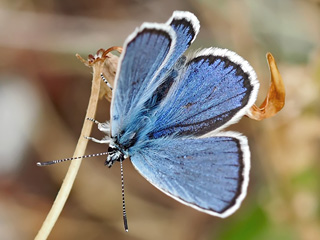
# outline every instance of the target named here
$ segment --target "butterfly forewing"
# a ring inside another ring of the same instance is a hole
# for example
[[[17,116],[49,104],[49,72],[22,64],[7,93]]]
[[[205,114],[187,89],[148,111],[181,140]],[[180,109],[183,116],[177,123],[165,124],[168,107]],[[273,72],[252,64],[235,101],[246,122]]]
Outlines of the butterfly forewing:
[[[154,129],[150,135],[153,138],[157,138],[172,135],[192,135],[199,136],[215,130],[216,131],[240,119],[253,104],[256,98],[259,85],[258,84],[255,73],[248,63],[236,54],[228,50],[214,48],[203,50],[197,54],[186,63],[185,70],[172,86],[170,91],[153,116],[154,120]],[[242,63],[238,63],[241,59]]]
[[[139,119],[139,115],[143,110],[154,107],[153,101],[160,102],[170,87],[172,82],[177,74],[175,72],[170,76],[169,72],[172,72],[173,67],[186,49],[188,48],[198,34],[200,25],[198,19],[191,13],[176,11],[166,24],[144,24],[130,36],[126,40],[116,78],[116,87],[113,99],[112,114],[112,134],[115,135],[125,130],[127,126],[133,125],[135,116]],[[161,94],[155,93],[160,86],[167,88]],[[175,44],[178,40],[179,45]],[[154,98],[155,94],[158,97]]]
[[[178,43],[175,47],[172,55],[168,62],[167,66],[162,70],[163,73],[174,65],[174,64],[180,57],[188,48],[195,39],[199,31],[200,25],[198,19],[192,13],[188,13],[179,11],[175,11],[172,17],[168,20],[167,24],[170,25],[175,32],[176,34],[176,42]]]
[[[112,135],[116,135],[125,129],[126,123],[129,117],[129,112],[137,112],[141,109],[134,109],[138,106],[138,102],[152,94],[148,91],[147,86],[155,77],[161,67],[171,54],[171,50],[175,44],[175,33],[171,28],[163,24],[144,24],[130,36],[127,39],[121,56],[115,83],[116,84],[113,96],[111,113]]]

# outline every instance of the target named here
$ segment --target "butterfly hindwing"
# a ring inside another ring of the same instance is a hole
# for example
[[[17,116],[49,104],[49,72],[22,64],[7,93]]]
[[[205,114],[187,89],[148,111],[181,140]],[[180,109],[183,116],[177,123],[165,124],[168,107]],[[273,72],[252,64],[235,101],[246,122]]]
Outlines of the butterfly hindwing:
[[[237,133],[227,132],[222,134],[207,138],[185,139],[163,139],[161,138],[152,140],[141,148],[131,156],[131,160],[134,166],[140,174],[156,187],[168,195],[185,204],[215,216],[225,217],[233,213],[239,206],[245,196],[248,183],[250,163],[249,159],[250,155],[246,138]]]
[[[155,138],[172,135],[192,135],[199,136],[207,133],[211,131],[217,131],[239,120],[253,104],[256,100],[259,84],[256,78],[256,74],[248,62],[244,60],[235,53],[228,50],[215,48],[209,48],[199,52],[186,63],[184,72],[179,77],[171,87],[169,92],[153,116],[154,130],[150,133],[150,137]]]

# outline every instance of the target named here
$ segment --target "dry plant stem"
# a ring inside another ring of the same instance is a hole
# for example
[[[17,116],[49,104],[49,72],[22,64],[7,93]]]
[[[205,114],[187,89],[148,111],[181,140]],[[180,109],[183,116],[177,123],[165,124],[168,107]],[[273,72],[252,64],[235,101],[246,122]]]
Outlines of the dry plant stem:
[[[52,206],[35,239],[36,240],[40,240],[47,239],[59,216],[64,206],[72,188],[74,182],[82,161],[82,159],[78,159],[71,162],[67,173],[59,191],[55,200]],[[85,136],[90,136],[91,131],[93,122],[87,121],[87,117],[94,118],[96,112],[99,95],[100,87],[100,80],[101,82],[100,73],[102,72],[103,62],[95,64],[93,68],[93,76],[91,93],[88,106],[87,111],[84,122],[78,142],[73,157],[84,155],[87,146],[88,140],[83,137]]]

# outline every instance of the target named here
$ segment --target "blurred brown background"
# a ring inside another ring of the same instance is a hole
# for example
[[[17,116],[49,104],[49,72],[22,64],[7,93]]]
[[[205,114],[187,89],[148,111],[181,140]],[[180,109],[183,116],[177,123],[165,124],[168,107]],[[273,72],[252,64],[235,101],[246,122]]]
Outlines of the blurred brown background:
[[[0,0],[0,7],[0,173],[0,239],[33,239],[47,214],[66,173],[69,163],[60,164],[45,168],[38,168],[35,163],[72,156],[83,122],[91,87],[91,71],[74,57],[76,52],[85,57],[99,49],[122,44],[127,36],[144,21],[165,22],[175,10],[187,10],[195,13],[201,23],[200,34],[190,49],[214,46],[230,49],[237,52],[250,62],[255,69],[261,83],[258,104],[264,99],[269,85],[269,74],[265,56],[267,50],[274,54],[286,85],[287,99],[285,108],[275,117],[259,122],[245,118],[232,128],[248,136],[252,154],[252,167],[250,184],[247,197],[239,210],[227,219],[220,219],[196,211],[181,204],[161,193],[139,175],[128,160],[124,162],[125,184],[129,232],[124,233],[122,219],[121,187],[119,164],[110,169],[104,167],[104,157],[84,160],[69,199],[49,239],[95,239],[179,239],[191,240],[196,239],[298,239],[313,240],[320,239],[320,90],[320,0],[194,0],[184,1],[126,0],[64,1]],[[104,100],[99,102],[97,120],[104,121],[109,119],[109,103]],[[106,151],[106,146],[89,142],[88,154]],[[100,139],[103,135],[95,129],[92,135]]]

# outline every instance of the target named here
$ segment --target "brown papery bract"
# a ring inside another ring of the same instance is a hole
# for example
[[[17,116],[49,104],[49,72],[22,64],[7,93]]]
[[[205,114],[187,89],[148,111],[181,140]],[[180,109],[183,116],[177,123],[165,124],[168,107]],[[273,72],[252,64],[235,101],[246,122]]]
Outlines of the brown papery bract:
[[[284,107],[285,101],[285,89],[283,81],[279,71],[277,67],[276,62],[274,58],[271,53],[267,53],[267,58],[271,77],[271,81],[268,93],[263,103],[259,107],[255,105],[251,107],[247,116],[255,120],[261,120],[272,117]]]

